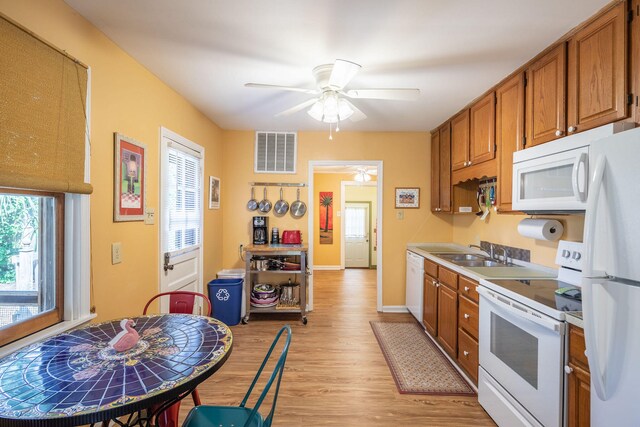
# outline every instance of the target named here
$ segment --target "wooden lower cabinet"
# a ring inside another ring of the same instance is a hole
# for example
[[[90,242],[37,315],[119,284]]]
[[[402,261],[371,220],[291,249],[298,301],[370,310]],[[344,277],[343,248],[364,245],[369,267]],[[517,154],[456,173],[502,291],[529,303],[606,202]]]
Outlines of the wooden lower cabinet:
[[[438,327],[437,332],[437,339],[445,351],[454,358],[456,358],[457,352],[457,303],[458,301],[457,292],[441,284],[438,288],[438,306],[437,323]]]
[[[570,324],[569,331],[569,360],[567,372],[567,379],[568,383],[567,392],[567,423],[568,427],[590,427],[590,375],[588,365],[588,361],[584,353],[586,347],[583,329]]]
[[[478,380],[478,371],[479,361],[478,357],[479,351],[479,347],[477,339],[476,339],[460,328],[458,331],[458,351],[457,360],[460,366],[466,371],[477,385]]]
[[[438,320],[438,284],[437,279],[425,273],[424,275],[423,318],[423,323],[428,333],[436,338],[438,330],[437,328]]]

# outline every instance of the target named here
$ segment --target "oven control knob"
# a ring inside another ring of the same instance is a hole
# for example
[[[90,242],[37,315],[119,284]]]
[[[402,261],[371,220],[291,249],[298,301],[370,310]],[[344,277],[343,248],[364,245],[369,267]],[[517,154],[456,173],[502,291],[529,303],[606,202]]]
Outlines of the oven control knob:
[[[563,249],[562,252],[561,256],[564,258],[569,259],[571,255],[571,252],[569,250]]]
[[[580,260],[581,258],[581,253],[576,251],[574,252],[573,253],[572,258],[576,261]]]
[[[565,365],[564,370],[566,374],[571,374],[573,372],[573,368],[569,367],[571,366]]]

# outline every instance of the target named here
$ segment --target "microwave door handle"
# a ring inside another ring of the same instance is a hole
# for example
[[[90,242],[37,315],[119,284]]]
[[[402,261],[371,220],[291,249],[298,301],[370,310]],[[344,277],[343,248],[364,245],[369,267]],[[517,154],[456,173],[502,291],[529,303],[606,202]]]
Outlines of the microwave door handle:
[[[587,161],[588,157],[587,153],[582,152],[578,157],[577,161],[574,163],[572,173],[572,180],[573,190],[576,197],[578,201],[583,202],[586,200],[586,194],[588,178],[587,167]],[[582,181],[583,182],[579,182],[580,174],[579,174],[581,167],[584,171],[584,177]],[[582,191],[580,189],[582,183]]]
[[[477,290],[480,295],[490,300],[490,302],[521,319],[529,321],[557,333],[563,334],[563,330],[560,323],[537,317],[532,314],[513,307],[513,306],[500,300],[494,293],[478,285]]]

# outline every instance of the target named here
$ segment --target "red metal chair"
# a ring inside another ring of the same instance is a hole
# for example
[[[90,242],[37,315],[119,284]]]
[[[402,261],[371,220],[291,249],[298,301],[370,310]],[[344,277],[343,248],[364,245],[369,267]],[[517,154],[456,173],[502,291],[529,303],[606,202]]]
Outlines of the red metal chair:
[[[149,307],[155,300],[163,296],[169,296],[169,313],[184,314],[193,314],[196,297],[199,297],[203,302],[204,315],[211,316],[211,304],[209,299],[205,294],[189,291],[171,291],[157,294],[148,301],[143,310],[143,315],[146,314]],[[161,413],[157,421],[159,427],[178,427],[178,415],[180,406],[180,402],[171,406]],[[201,405],[201,401],[197,389],[193,389],[192,396],[195,406]]]

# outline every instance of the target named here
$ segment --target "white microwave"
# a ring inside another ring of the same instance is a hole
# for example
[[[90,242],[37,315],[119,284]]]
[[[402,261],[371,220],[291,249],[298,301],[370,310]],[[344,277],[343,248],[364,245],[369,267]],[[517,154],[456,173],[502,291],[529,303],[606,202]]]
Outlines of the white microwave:
[[[513,187],[512,202],[513,209],[531,214],[540,213],[577,213],[585,211],[590,176],[589,171],[589,143],[627,129],[631,126],[626,123],[616,123],[607,125],[517,152],[513,156]]]

